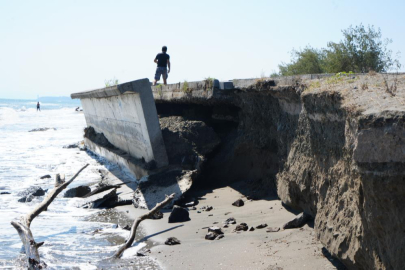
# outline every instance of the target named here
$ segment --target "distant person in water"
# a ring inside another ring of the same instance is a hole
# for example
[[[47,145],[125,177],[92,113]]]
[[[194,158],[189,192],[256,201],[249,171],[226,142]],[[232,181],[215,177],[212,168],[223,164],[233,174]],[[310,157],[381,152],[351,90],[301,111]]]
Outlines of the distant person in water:
[[[170,56],[166,53],[167,51],[167,47],[163,45],[162,49],[162,53],[157,54],[157,55],[154,60],[155,63],[157,63],[157,67],[154,79],[153,85],[157,85],[156,84],[158,80],[159,82],[161,75],[163,78],[164,85],[168,85],[167,84],[168,73],[170,73],[170,66],[171,68],[170,61]]]
[[[37,102],[37,112],[38,110],[41,111],[40,108],[40,104],[41,103]]]

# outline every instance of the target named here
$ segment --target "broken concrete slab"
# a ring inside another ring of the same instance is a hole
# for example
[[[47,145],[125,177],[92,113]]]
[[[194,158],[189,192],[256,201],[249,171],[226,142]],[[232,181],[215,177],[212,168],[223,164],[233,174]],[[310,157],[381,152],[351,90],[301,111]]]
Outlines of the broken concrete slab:
[[[140,182],[137,189],[134,194],[134,203],[135,207],[143,207],[151,209],[164,198],[168,194],[175,193],[175,197],[173,201],[168,205],[164,208],[171,208],[174,202],[181,198],[184,193],[191,187],[192,182],[192,178],[195,172],[196,171],[184,171],[178,168],[169,168],[158,173],[143,177]]]
[[[167,155],[162,136],[158,118],[149,80],[147,79],[141,79],[130,82],[100,89],[72,94],[72,99],[80,99],[83,107],[86,121],[88,127],[93,127],[97,133],[102,133],[108,140],[113,145],[121,150],[126,152],[131,156],[139,159],[143,159],[147,162],[154,160],[159,168],[168,165]],[[92,152],[99,150],[92,145],[87,145]]]

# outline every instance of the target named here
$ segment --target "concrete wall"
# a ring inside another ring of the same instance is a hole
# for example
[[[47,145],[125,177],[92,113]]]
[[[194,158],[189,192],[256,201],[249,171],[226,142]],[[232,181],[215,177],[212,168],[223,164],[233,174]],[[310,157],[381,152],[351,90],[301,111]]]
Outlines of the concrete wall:
[[[149,80],[147,79],[142,79],[119,85],[91,91],[72,94],[71,97],[80,99],[82,104],[87,125],[93,127],[97,133],[103,133],[106,138],[116,147],[139,159],[144,158],[146,162],[155,160],[158,167],[164,166],[168,164],[167,156],[161,132],[158,118]]]

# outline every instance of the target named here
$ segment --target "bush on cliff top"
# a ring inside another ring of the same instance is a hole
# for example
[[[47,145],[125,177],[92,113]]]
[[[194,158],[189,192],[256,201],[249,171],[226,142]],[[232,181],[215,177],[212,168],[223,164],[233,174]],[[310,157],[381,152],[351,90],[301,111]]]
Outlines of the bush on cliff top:
[[[327,48],[317,49],[308,46],[301,50],[293,50],[291,54],[292,59],[290,64],[283,63],[279,65],[280,75],[285,76],[304,74],[331,73],[345,72],[366,73],[370,71],[382,72],[386,72],[393,67],[400,69],[399,60],[392,57],[392,51],[387,48],[388,44],[392,43],[391,39],[382,40],[381,29],[376,30],[373,25],[366,28],[362,24],[354,27],[350,26],[348,29],[342,30],[343,38],[339,43],[332,42],[328,42]]]

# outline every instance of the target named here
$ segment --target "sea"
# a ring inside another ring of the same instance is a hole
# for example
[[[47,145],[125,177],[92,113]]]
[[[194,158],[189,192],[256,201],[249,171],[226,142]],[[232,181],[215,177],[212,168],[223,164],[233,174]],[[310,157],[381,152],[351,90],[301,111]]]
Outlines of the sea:
[[[88,151],[81,151],[77,148],[62,148],[64,146],[76,143],[82,140],[86,124],[80,101],[62,97],[53,97],[49,98],[40,98],[40,112],[36,109],[37,100],[0,99],[0,269],[26,269],[25,259],[20,238],[10,222],[24,215],[43,200],[44,196],[36,197],[32,202],[26,203],[17,202],[22,192],[33,186],[39,186],[43,189],[51,190],[54,186],[54,178],[57,173],[64,173],[67,180],[86,164],[90,164],[67,189],[81,185],[94,184],[100,180],[100,169],[108,170],[118,165],[112,164]],[[158,262],[148,256],[142,257],[135,255],[146,243],[136,243],[124,253],[123,259],[117,260],[109,259],[123,242],[130,232],[114,225],[114,218],[105,218],[105,216],[115,216],[114,210],[77,208],[77,198],[63,198],[64,190],[43,213],[35,218],[30,226],[36,242],[45,242],[39,249],[41,260],[45,261],[49,269],[161,269]],[[51,175],[52,178],[39,179],[45,175]],[[35,129],[45,129],[47,130],[30,132]]]

